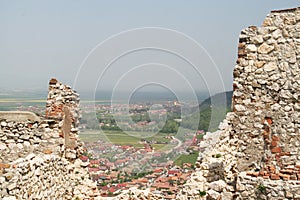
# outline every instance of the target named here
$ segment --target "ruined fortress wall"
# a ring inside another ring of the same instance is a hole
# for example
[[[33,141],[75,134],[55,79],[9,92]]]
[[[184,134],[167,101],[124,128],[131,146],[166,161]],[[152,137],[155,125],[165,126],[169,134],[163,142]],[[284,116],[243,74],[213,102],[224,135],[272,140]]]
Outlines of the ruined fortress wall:
[[[35,122],[40,122],[41,120],[38,116],[33,113],[24,111],[0,111],[0,120],[5,120],[9,121],[22,122],[30,121]]]
[[[267,16],[261,27],[252,26],[242,31],[239,39],[237,64],[234,69],[232,112],[228,113],[225,120],[220,125],[220,131],[213,133],[208,137],[217,138],[217,142],[212,143],[208,140],[204,140],[200,145],[207,146],[206,150],[199,155],[196,172],[192,175],[191,180],[187,182],[184,189],[177,195],[177,199],[199,199],[199,191],[207,192],[201,199],[300,199],[300,95],[300,8],[274,11]],[[220,158],[214,157],[218,153]]]
[[[16,112],[1,115],[0,126],[0,199],[8,200],[15,199],[74,199],[77,197],[80,199],[95,199],[99,194],[95,184],[89,177],[87,167],[89,163],[84,163],[78,158],[83,152],[82,144],[78,140],[78,131],[77,127],[79,120],[79,95],[69,87],[59,82],[55,79],[51,79],[49,83],[49,92],[46,106],[46,115],[44,120],[35,120],[35,118],[28,118],[28,116],[36,116],[32,113],[26,113],[26,115]]]
[[[237,167],[239,171],[243,171],[251,169],[256,170],[260,170],[264,167],[273,168],[278,171],[288,168],[294,167],[296,171],[290,178],[294,180],[300,179],[297,175],[296,170],[300,163],[300,103],[299,99],[300,91],[300,9],[289,9],[291,10],[275,11],[268,15],[263,23],[262,27],[250,27],[242,31],[239,40],[239,47],[237,64],[234,69],[233,111],[235,115],[231,122],[234,127],[230,134],[231,137],[240,139],[240,145],[238,150],[241,154],[237,162]],[[254,163],[259,166],[253,166]]]

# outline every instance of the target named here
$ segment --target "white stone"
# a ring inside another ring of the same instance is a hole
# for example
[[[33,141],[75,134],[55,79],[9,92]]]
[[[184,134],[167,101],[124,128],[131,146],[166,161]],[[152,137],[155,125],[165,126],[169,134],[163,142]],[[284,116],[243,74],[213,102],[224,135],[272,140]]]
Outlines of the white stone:
[[[5,182],[6,180],[4,179],[6,178],[1,176],[0,179],[0,184],[6,183]]]
[[[222,192],[224,188],[225,188],[227,184],[222,180],[218,180],[218,181],[211,182],[209,185],[209,188],[215,190],[213,191]]]
[[[211,198],[216,200],[219,199],[220,195],[221,194],[213,190],[209,190],[208,192],[207,190],[207,195]]]
[[[17,183],[14,182],[10,184],[7,186],[7,189],[11,191],[12,190],[16,188],[17,187]]]
[[[259,52],[257,53],[267,54],[274,50],[274,46],[269,45],[265,43],[263,43],[263,44],[259,46],[257,50]]]
[[[292,108],[289,106],[285,106],[284,109],[286,112],[290,111]]]
[[[3,143],[0,142],[0,149],[1,151],[6,149],[7,147],[7,145]]]
[[[33,154],[29,154],[26,158],[28,160],[30,160],[36,156],[36,155],[32,153]]]
[[[236,105],[233,107],[237,110],[235,111],[241,112],[246,110],[246,108],[242,105],[238,105],[240,104]]]
[[[233,193],[231,192],[223,192],[221,195],[222,198],[220,199],[225,200],[232,200],[233,198]]]
[[[71,152],[67,152],[66,154],[66,158],[76,159],[74,158],[76,158],[76,154]]]
[[[8,196],[10,197],[4,197],[3,200],[16,200],[16,197],[12,196]]]
[[[276,39],[278,39],[281,35],[282,37],[282,31],[279,29],[275,30],[272,34],[273,38]]]
[[[263,39],[262,35],[259,35],[253,38],[253,42],[256,44],[260,44],[263,43],[264,40]]]
[[[30,142],[26,141],[23,142],[24,147],[30,147]]]
[[[277,103],[273,105],[272,104],[271,109],[276,111],[280,109],[282,107]]]
[[[263,68],[265,71],[269,72],[277,69],[278,67],[276,63],[274,62],[270,62],[266,64],[265,64]]]
[[[17,147],[20,149],[23,149],[23,144],[21,143],[17,143]]]
[[[251,45],[247,45],[245,49],[247,50],[245,51],[252,52],[256,52],[257,51],[257,47],[253,44],[249,44]]]
[[[2,120],[1,125],[3,127],[7,126],[7,124],[4,120],[3,122]]]

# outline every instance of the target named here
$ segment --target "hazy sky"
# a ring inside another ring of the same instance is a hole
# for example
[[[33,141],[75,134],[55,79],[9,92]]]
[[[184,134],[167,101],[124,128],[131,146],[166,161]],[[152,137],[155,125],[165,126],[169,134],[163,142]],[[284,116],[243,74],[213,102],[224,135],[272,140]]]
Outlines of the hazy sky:
[[[218,90],[223,87],[227,90],[231,90],[232,80],[232,71],[236,61],[238,36],[241,30],[251,25],[261,25],[265,17],[271,10],[295,7],[299,6],[299,0],[231,0],[227,1],[215,0],[191,0],[187,1],[169,0],[158,0],[148,1],[140,0],[116,1],[112,0],[102,1],[67,0],[29,1],[0,0],[0,63],[1,71],[0,88],[11,89],[47,89],[48,80],[53,76],[70,85],[74,85],[79,89],[108,89],[131,90],[146,86],[152,83],[166,87],[172,90],[206,90],[212,88]]]

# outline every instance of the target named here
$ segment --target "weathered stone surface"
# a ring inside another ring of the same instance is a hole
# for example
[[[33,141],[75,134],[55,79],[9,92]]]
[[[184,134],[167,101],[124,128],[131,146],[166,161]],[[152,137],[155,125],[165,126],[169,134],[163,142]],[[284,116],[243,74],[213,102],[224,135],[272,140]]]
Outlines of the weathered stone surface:
[[[275,62],[271,62],[266,64],[265,64],[263,68],[265,71],[269,72],[277,69],[278,68],[276,63]]]
[[[40,122],[41,120],[38,116],[31,112],[21,111],[0,111],[0,121],[4,120],[18,122],[25,122],[29,121],[36,122]],[[1,122],[1,126],[5,126],[10,124],[4,123],[6,122]]]
[[[246,46],[246,51],[251,52],[256,52],[257,51],[257,47],[253,44],[249,45]]]
[[[273,49],[274,51],[274,46],[269,45],[265,43],[264,43],[258,47],[258,50],[257,48],[258,53],[267,54],[271,52]]]
[[[74,199],[77,197],[83,199],[96,199],[97,194],[96,183],[90,180],[87,169],[87,163],[83,164],[78,158],[83,151],[79,143],[72,143],[72,146],[65,144],[70,141],[65,141],[59,136],[59,132],[64,125],[68,127],[68,133],[77,140],[78,136],[77,124],[79,115],[79,96],[70,88],[53,79],[50,82],[47,108],[53,111],[61,111],[61,113],[50,113],[53,119],[41,121],[33,114],[16,112],[2,113],[0,120],[0,199]],[[65,116],[67,114],[63,110],[68,110],[68,121],[53,117],[59,115]],[[54,95],[55,93],[59,94],[62,98]],[[76,165],[73,163],[80,163]]]
[[[300,57],[300,42],[296,42],[300,36],[294,32],[300,24],[300,14],[300,8],[291,9],[273,12],[267,16],[262,27],[249,27],[241,32],[237,65],[234,69],[234,75],[233,112],[228,114],[221,127],[218,139],[214,144],[210,145],[203,141],[205,149],[200,153],[197,164],[198,170],[189,184],[183,189],[184,193],[177,194],[177,199],[192,199],[192,193],[189,189],[190,185],[198,185],[200,180],[207,192],[205,199],[293,199],[299,198],[300,180],[300,168],[295,167],[296,163],[300,164],[300,139],[299,135],[300,121],[298,120],[300,109],[298,97],[300,80],[298,65]],[[218,153],[222,155],[218,161],[212,157]]]

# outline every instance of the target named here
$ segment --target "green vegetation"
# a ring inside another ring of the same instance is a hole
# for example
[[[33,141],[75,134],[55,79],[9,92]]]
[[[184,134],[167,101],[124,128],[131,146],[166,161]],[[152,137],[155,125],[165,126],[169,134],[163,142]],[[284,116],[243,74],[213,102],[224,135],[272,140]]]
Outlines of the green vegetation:
[[[217,158],[223,157],[222,156],[222,155],[218,153],[219,154],[212,155],[212,157]]]
[[[265,193],[266,191],[266,186],[264,186],[261,182],[260,186],[259,184],[257,188],[258,190],[259,191],[262,193]]]
[[[204,134],[200,134],[195,137],[200,140],[203,139]]]
[[[163,108],[168,112],[163,117],[166,120],[162,120],[161,116],[157,114],[152,114],[150,119],[149,112],[150,106],[148,105],[142,108],[136,109],[132,109],[129,111],[131,119],[134,124],[126,124],[122,129],[129,131],[147,131],[151,132],[155,131],[159,131],[162,133],[175,133],[178,131],[179,127],[193,130],[216,131],[220,123],[225,117],[227,112],[231,111],[231,104],[232,92],[226,92],[217,94],[203,101],[199,106],[200,112],[195,112],[188,116],[182,118],[182,122],[178,122],[177,119],[181,119],[181,110],[180,106],[171,106]],[[107,110],[97,110],[96,115],[89,113],[90,114],[83,113],[83,116],[81,122],[86,125],[87,129],[99,129],[99,123],[102,124],[101,127],[102,130],[113,130],[118,131],[122,130],[118,126],[113,115]],[[146,123],[146,125],[137,126],[137,123]],[[147,123],[154,122],[152,125],[147,124]],[[122,118],[121,114],[119,117]]]
[[[199,106],[200,113],[196,112],[194,113],[190,116],[183,120],[181,124],[182,127],[187,128],[194,130],[198,130],[211,131],[215,131],[218,129],[219,123],[225,118],[227,111],[228,113],[231,109],[231,104],[232,92],[228,92],[224,93],[220,93],[213,96],[209,98],[202,102]],[[196,120],[199,119],[199,121]]]
[[[156,144],[152,144],[156,149],[157,150],[162,148],[166,146],[166,144],[163,144],[168,142],[171,140],[165,138],[166,134],[161,133],[153,135],[154,136],[149,136],[147,132],[129,132],[117,131],[105,130],[104,132],[99,130],[89,130],[79,134],[81,140],[85,142],[96,142],[100,140],[104,142],[110,142],[114,144],[123,145],[131,145],[135,147],[143,147],[143,144],[140,144],[141,140],[152,141],[158,142]],[[175,146],[170,146],[170,148],[171,148]]]
[[[198,156],[199,152],[195,151],[193,152],[188,155],[180,155],[174,162],[175,165],[181,166],[185,163],[189,163],[194,165],[199,155]]]
[[[163,133],[174,133],[178,130],[180,123],[175,120],[181,119],[181,108],[178,106],[167,106],[162,109],[166,111],[166,113],[162,114],[160,112],[152,113],[150,118],[149,112],[150,106],[145,104],[145,107],[137,109],[138,108],[132,109],[129,111],[132,122],[125,119],[122,113],[117,114],[119,119],[119,123],[122,123],[123,118],[125,123],[123,124],[122,129],[128,131],[143,131],[154,132],[159,131]],[[96,117],[94,113],[83,113],[81,121],[82,124],[86,124],[86,129],[99,129],[99,123],[102,130],[108,130],[121,131],[120,127],[119,127],[113,114],[108,110],[103,109],[96,111]],[[158,108],[158,112],[161,108]],[[123,108],[118,108],[121,110]]]
[[[206,195],[206,192],[204,191],[199,190],[199,196],[202,197]]]

